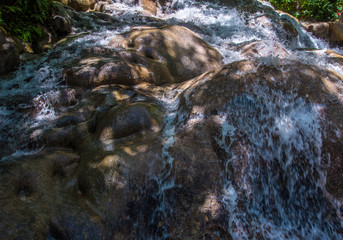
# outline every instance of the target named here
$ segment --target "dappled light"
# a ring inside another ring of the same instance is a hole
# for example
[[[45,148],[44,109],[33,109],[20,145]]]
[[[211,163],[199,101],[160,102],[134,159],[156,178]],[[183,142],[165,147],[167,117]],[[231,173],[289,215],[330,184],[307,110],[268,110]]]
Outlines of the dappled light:
[[[61,11],[55,13],[61,21],[72,25],[71,34],[48,46],[49,50],[40,54],[23,54],[19,68],[0,77],[0,203],[0,239],[119,239],[229,239],[309,239],[338,240],[342,238],[343,226],[343,57],[341,48],[329,48],[329,44],[308,34],[300,21],[290,15],[276,11],[263,1],[248,0],[210,1],[182,1],[125,0],[121,1],[98,1],[93,10],[84,12],[76,11],[62,4],[57,4]],[[0,28],[0,45],[7,44]]]

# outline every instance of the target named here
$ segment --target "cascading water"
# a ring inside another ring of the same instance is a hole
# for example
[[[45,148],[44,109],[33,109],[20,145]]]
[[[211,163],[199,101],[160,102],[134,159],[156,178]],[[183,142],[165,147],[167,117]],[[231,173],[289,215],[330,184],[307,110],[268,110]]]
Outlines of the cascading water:
[[[295,95],[287,95],[265,89],[258,88],[256,92],[257,96],[244,95],[236,97],[230,101],[224,114],[224,121],[221,138],[217,140],[219,145],[224,149],[227,154],[223,176],[227,181],[224,187],[223,201],[230,214],[229,225],[233,236],[238,239],[256,238],[273,239],[338,239],[341,237],[334,230],[337,222],[331,222],[322,214],[327,214],[328,208],[322,194],[324,190],[321,184],[325,178],[324,173],[321,169],[324,160],[321,156],[322,140],[320,124],[320,106],[316,106]],[[233,146],[242,136],[249,136],[248,140],[239,143],[244,150],[240,155],[234,153]],[[243,177],[235,181],[232,177],[240,171]],[[243,159],[245,162],[242,170],[237,162]],[[243,206],[239,206],[237,202],[243,202]]]
[[[331,156],[323,160],[322,147],[322,140],[325,130],[321,128],[322,117],[320,113],[322,107],[292,93],[287,94],[273,90],[256,86],[254,94],[241,94],[227,100],[226,108],[220,110],[218,120],[221,124],[221,134],[213,137],[219,147],[225,152],[223,158],[221,203],[227,216],[227,230],[234,239],[342,239],[342,235],[337,230],[342,223],[335,219],[330,220],[330,203],[324,198],[326,173],[324,169]],[[114,35],[125,32],[135,26],[160,26],[166,24],[182,25],[188,27],[221,52],[225,64],[248,58],[242,54],[240,46],[254,41],[271,40],[278,42],[290,53],[284,57],[273,56],[261,57],[261,62],[272,65],[276,58],[286,58],[333,70],[343,75],[343,68],[338,64],[329,62],[318,54],[314,56],[302,49],[307,48],[328,48],[327,44],[311,36],[302,30],[296,42],[291,42],[283,38],[287,34],[278,25],[268,20],[263,23],[257,19],[265,15],[261,12],[244,15],[240,11],[212,3],[191,1],[172,1],[169,7],[155,17],[147,16],[138,12],[143,9],[134,5],[134,1],[115,1],[106,8],[111,13],[112,24],[103,24],[103,20],[95,21],[96,14],[81,14],[82,19],[89,22],[89,27],[81,26],[73,30],[80,35],[65,44],[61,44],[43,56],[25,63],[13,74],[0,81],[0,142],[3,146],[0,155],[2,160],[38,151],[44,146],[28,144],[27,141],[36,129],[52,128],[59,113],[55,111],[56,99],[66,87],[62,78],[62,69],[80,57],[87,48],[98,46],[105,48]],[[177,88],[163,96],[154,96],[166,110],[162,140],[162,169],[158,174],[146,177],[146,186],[140,189],[142,195],[151,201],[149,216],[140,216],[148,221],[145,226],[139,226],[140,219],[133,224],[136,239],[166,239],[171,236],[169,226],[165,226],[161,223],[163,219],[173,218],[173,204],[166,199],[166,191],[179,187],[175,182],[173,157],[170,151],[177,139],[176,135],[184,127],[183,123],[187,113],[179,106],[180,93],[191,94]],[[45,103],[33,117],[29,113],[31,109],[41,102]],[[209,117],[199,113],[198,118],[203,119]],[[334,51],[343,52],[340,48]]]

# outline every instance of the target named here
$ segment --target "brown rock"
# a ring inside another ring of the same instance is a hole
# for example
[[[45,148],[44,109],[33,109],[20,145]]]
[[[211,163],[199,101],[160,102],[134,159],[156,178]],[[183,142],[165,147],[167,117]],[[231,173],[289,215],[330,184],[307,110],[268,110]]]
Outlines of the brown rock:
[[[102,143],[107,144],[113,143],[113,140],[129,136],[136,133],[153,129],[159,129],[159,124],[160,120],[154,119],[152,109],[158,109],[157,105],[149,105],[141,103],[136,103],[119,107],[115,107],[105,113],[105,115],[99,119],[96,128],[96,135]]]
[[[183,27],[177,26],[165,26],[167,27],[157,28],[147,27],[134,29],[129,33],[117,36],[110,41],[109,46],[113,47],[113,51],[97,49],[90,49],[85,56],[80,62],[73,64],[77,66],[65,69],[64,76],[68,84],[90,88],[106,84],[121,84],[132,85],[145,82],[158,85],[169,83],[181,82],[191,78],[197,76],[206,71],[211,70],[220,66],[222,57],[218,51],[213,48],[201,39],[193,32]]]
[[[90,9],[94,9],[95,5],[98,1],[99,0],[56,0],[59,2],[65,5],[71,6],[72,7],[77,11],[86,11]]]
[[[329,40],[330,39],[331,31],[330,23],[326,22],[321,22],[323,23],[314,23],[306,25],[305,26],[305,27],[307,31],[312,33],[317,37],[322,39]]]
[[[271,56],[275,57],[284,58],[289,55],[289,54],[285,48],[279,43],[274,41],[262,40],[258,41],[244,45],[241,49],[242,50],[241,55],[245,57],[267,57]]]
[[[332,46],[343,46],[343,23],[339,22],[318,22],[320,23],[316,23],[306,24],[305,27],[307,31],[312,33],[315,36],[326,41]]]
[[[51,220],[61,215],[67,214],[70,220],[64,219],[63,223],[67,225],[80,227],[80,230],[73,226],[73,233],[69,235],[76,239],[99,239],[99,229],[96,227],[87,229],[85,225],[92,226],[92,213],[89,211],[81,211],[81,208],[71,203],[76,201],[77,194],[74,188],[74,181],[72,178],[79,161],[79,157],[76,153],[69,149],[63,148],[50,148],[38,154],[1,163],[0,188],[0,192],[1,196],[0,203],[2,210],[0,213],[1,218],[0,231],[0,239],[13,239],[17,238],[28,239],[44,239],[48,236],[61,236],[55,229],[51,229]]]
[[[125,61],[125,56],[124,59],[112,58],[92,57],[88,58],[82,59],[78,66],[67,69],[64,74],[66,80],[68,84],[90,88],[106,84],[120,84],[131,85],[146,82],[159,85],[161,84],[174,82],[174,80],[165,66],[159,62],[149,59],[143,57],[139,57],[141,65],[135,62]]]
[[[127,48],[135,50],[141,55],[164,64],[168,68],[171,75],[175,78],[176,82],[181,82],[199,75],[206,71],[214,69],[220,66],[221,64],[222,57],[218,51],[209,45],[198,36],[187,28],[179,26],[164,26],[166,27],[135,29],[128,33],[127,44]]]
[[[334,41],[341,46],[342,46],[343,40],[343,23],[339,22],[335,22],[331,25],[332,29],[331,41]]]
[[[184,93],[187,97],[187,106],[192,106],[191,108],[185,107],[183,109],[187,110],[189,129],[202,122],[196,118],[201,108],[201,114],[208,116],[215,116],[217,112],[226,111],[225,107],[231,99],[236,99],[232,103],[229,114],[233,114],[236,117],[240,118],[240,114],[244,114],[244,119],[258,119],[264,111],[270,111],[263,107],[269,100],[263,104],[263,99],[257,100],[261,94],[267,97],[278,98],[273,95],[277,92],[284,94],[291,94],[292,91],[296,91],[296,99],[303,99],[304,103],[308,101],[319,106],[326,106],[321,111],[317,117],[326,119],[325,120],[317,131],[321,129],[328,129],[327,134],[320,137],[323,138],[323,145],[321,158],[323,162],[327,162],[328,154],[330,154],[331,163],[328,169],[326,188],[332,195],[342,197],[343,189],[343,178],[338,173],[343,171],[342,164],[342,160],[343,153],[340,146],[342,141],[342,135],[340,134],[343,130],[343,123],[342,91],[339,87],[343,78],[341,75],[334,72],[321,69],[298,62],[282,62],[274,63],[270,66],[258,63],[258,61],[243,61],[229,64],[221,70],[213,73],[213,77],[206,75],[202,77],[212,79],[198,87],[196,91],[189,90],[190,92]],[[231,148],[241,152],[236,154],[241,159],[237,166],[237,170],[239,174],[244,167],[244,162],[246,157],[242,148],[250,148],[244,134],[239,136],[233,135],[232,138],[237,139],[236,146]],[[242,127],[237,119],[233,118],[232,123],[238,133]],[[196,86],[200,83],[202,78],[193,80],[192,86]],[[271,133],[276,139],[280,139],[279,132]],[[301,152],[297,152],[294,158],[298,158],[302,159]],[[264,89],[263,92],[255,93],[258,88]],[[251,100],[243,99],[247,95],[251,96]],[[272,131],[272,124],[267,130]],[[240,145],[241,141],[245,142],[244,146]],[[242,108],[246,108],[244,112],[240,112]],[[239,177],[234,181],[239,182],[240,177]],[[294,131],[289,129],[285,129],[285,131]],[[336,133],[329,129],[335,129]],[[278,116],[273,115],[274,119]],[[260,125],[257,129],[262,128]],[[253,106],[251,110],[249,106]],[[275,64],[280,67],[275,67]],[[267,118],[264,121],[268,122]]]
[[[157,14],[157,10],[158,8],[157,3],[153,0],[139,0],[139,5],[147,12],[153,15],[156,15]]]

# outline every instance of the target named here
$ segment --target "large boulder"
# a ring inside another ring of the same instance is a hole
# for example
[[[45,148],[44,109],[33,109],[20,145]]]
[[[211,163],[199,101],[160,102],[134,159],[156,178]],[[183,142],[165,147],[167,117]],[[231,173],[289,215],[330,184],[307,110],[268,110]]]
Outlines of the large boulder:
[[[0,178],[1,182],[0,191],[2,197],[0,200],[1,210],[0,239],[36,239],[57,238],[67,235],[65,239],[101,239],[99,231],[98,224],[90,218],[97,217],[90,211],[82,211],[80,207],[70,205],[72,202],[77,203],[77,195],[69,194],[72,192],[76,193],[73,189],[74,182],[73,177],[74,173],[79,161],[79,156],[70,149],[60,148],[51,148],[29,157],[23,157],[7,162],[1,162]]]
[[[175,185],[183,187],[171,189],[168,196],[183,195],[178,203],[188,209],[189,214],[175,211],[183,223],[192,218],[211,227],[214,221],[219,229],[225,229],[225,216],[232,234],[239,237],[242,232],[255,236],[259,236],[259,220],[269,216],[276,220],[267,222],[277,228],[279,220],[293,219],[295,213],[298,219],[306,213],[311,219],[311,224],[321,228],[331,229],[331,221],[339,222],[339,214],[333,214],[333,219],[317,216],[319,208],[327,214],[337,207],[329,202],[332,198],[341,199],[343,190],[343,179],[341,175],[343,168],[342,132],[343,128],[342,119],[343,115],[342,98],[342,76],[334,72],[325,70],[295,61],[283,60],[275,60],[269,63],[256,60],[245,60],[230,64],[217,71],[211,72],[181,85],[179,89],[185,89],[181,96],[177,117],[180,130],[176,132],[177,140],[171,149],[175,168]],[[194,236],[191,229],[201,229],[200,225],[187,225],[182,227],[178,225],[173,230]],[[302,229],[309,234],[312,230],[299,222],[291,220],[292,234],[299,234],[298,229]],[[205,170],[195,169],[208,164],[210,160],[211,166],[206,166],[206,183],[202,183],[200,175]],[[212,182],[221,183],[224,188],[220,189]],[[223,212],[216,209],[225,209],[229,212],[223,217]],[[214,205],[206,207],[207,198]],[[200,209],[203,209],[207,216],[201,215]],[[338,224],[334,231],[341,231]],[[216,179],[220,171],[222,178]],[[187,196],[186,192],[190,192],[192,196]],[[182,179],[187,175],[187,180]]]
[[[64,76],[68,84],[90,88],[106,84],[121,84],[132,85],[145,82],[157,85],[169,83],[181,82],[192,78],[210,70],[220,67],[222,58],[220,53],[187,28],[179,26],[166,26],[158,28],[137,28],[127,33],[116,36],[111,40],[107,49],[95,49],[91,50],[80,60],[72,64],[73,66],[65,70]]]
[[[146,82],[159,85],[174,82],[174,80],[165,66],[159,62],[139,56],[138,62],[130,61],[131,57],[127,59],[125,55],[123,58],[117,58],[91,57],[82,59],[76,66],[67,69],[64,74],[66,80],[68,84],[90,88],[106,84],[120,84],[131,85]]]
[[[45,152],[16,161],[1,163],[0,173],[0,192],[4,197],[0,201],[4,213],[12,216],[1,218],[1,237],[8,240],[19,233],[29,239],[39,238],[104,239],[161,238],[167,235],[172,238],[195,239],[234,239],[248,233],[251,238],[261,236],[261,224],[267,218],[272,231],[280,231],[284,219],[288,220],[289,237],[308,235],[312,227],[328,229],[332,232],[340,232],[337,213],[329,200],[343,197],[342,170],[342,104],[341,75],[297,61],[274,58],[272,63],[254,55],[247,60],[235,62],[181,83],[162,86],[144,83],[132,87],[119,85],[102,85],[84,94],[81,102],[71,110],[75,113],[56,120],[55,128],[45,132],[43,136],[49,146],[62,146],[74,149],[50,148]],[[259,49],[259,41],[249,49]],[[76,120],[77,114],[90,114]],[[310,217],[311,227],[305,226]]]
[[[175,25],[156,28],[139,28],[133,30],[127,34],[126,48],[135,50],[139,54],[146,57],[160,62],[166,65],[171,75],[175,78],[176,82],[181,82],[197,76],[209,70],[217,68],[221,65],[222,56],[219,52],[204,41],[197,35],[195,33],[184,27]]]
[[[305,27],[307,31],[312,33],[315,36],[326,41],[332,46],[342,46],[343,44],[343,23],[341,22],[317,22],[319,23],[314,23],[304,24]]]
[[[0,75],[5,74],[15,69],[18,67],[20,60],[19,55],[19,51],[18,46],[14,39],[9,36],[6,35],[4,31],[0,28],[0,60],[1,58],[0,65]]]
[[[202,125],[201,120],[197,119],[200,108],[203,116],[219,117],[216,121],[221,121],[220,116],[230,122],[232,133],[231,139],[237,139],[237,145],[241,141],[245,142],[245,147],[249,148],[254,146],[254,139],[248,129],[248,122],[254,125],[252,131],[263,131],[267,129],[273,139],[272,146],[282,146],[292,138],[299,138],[294,134],[299,131],[303,134],[302,139],[294,140],[302,142],[307,141],[311,144],[317,145],[322,151],[313,154],[318,154],[312,157],[323,161],[309,164],[329,164],[326,169],[327,174],[326,187],[327,191],[332,195],[342,197],[343,187],[343,178],[339,176],[338,172],[343,170],[343,153],[339,146],[342,142],[342,136],[338,133],[343,131],[342,117],[343,115],[341,82],[343,77],[336,72],[328,71],[294,61],[279,60],[272,63],[260,63],[254,60],[247,60],[226,65],[222,70],[212,73],[213,75],[194,80],[193,86],[199,85],[199,88],[192,88],[184,93],[184,105],[180,111],[188,111],[183,116],[188,116],[185,120],[190,129],[198,123]],[[311,151],[304,146],[300,147],[295,145],[291,147],[294,159],[299,158],[303,151]],[[261,132],[254,132],[254,136],[268,138],[269,134],[265,135]],[[283,108],[291,104],[293,110],[289,111]],[[226,113],[228,119],[220,114]],[[212,79],[204,83],[204,79]],[[289,117],[293,122],[287,122]],[[263,148],[269,148],[261,143]],[[300,116],[307,116],[306,120]],[[234,142],[230,142],[233,147]],[[326,132],[322,133],[323,128]],[[268,118],[272,116],[273,120]]]

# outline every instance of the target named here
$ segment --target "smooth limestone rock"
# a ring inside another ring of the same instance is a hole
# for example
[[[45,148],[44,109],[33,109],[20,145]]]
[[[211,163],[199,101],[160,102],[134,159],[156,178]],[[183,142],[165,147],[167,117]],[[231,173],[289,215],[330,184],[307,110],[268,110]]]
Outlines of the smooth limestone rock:
[[[283,101],[296,104],[295,108],[311,111],[298,113],[305,115],[314,114],[312,118],[317,118],[318,123],[317,130],[319,135],[320,129],[326,129],[326,134],[316,136],[322,143],[321,157],[323,162],[318,164],[324,164],[330,159],[327,174],[326,189],[333,195],[337,197],[343,197],[343,178],[337,173],[343,170],[343,150],[340,146],[343,140],[341,133],[343,129],[342,119],[343,115],[342,98],[342,90],[338,87],[343,78],[340,74],[294,61],[281,60],[268,63],[261,63],[255,60],[248,60],[229,64],[221,70],[194,81],[193,86],[201,83],[202,79],[212,79],[199,86],[195,92],[191,89],[185,93],[184,101],[188,124],[190,130],[198,123],[192,116],[200,113],[206,116],[214,116],[213,121],[220,123],[220,119],[215,120],[216,114],[220,114],[231,100],[231,111],[236,111],[231,119],[235,132],[231,137],[238,140],[233,143],[232,151],[238,150],[242,140],[248,148],[254,144],[249,142],[250,133],[245,136],[243,126],[247,127],[241,120],[244,114],[244,119],[251,117],[252,121],[257,120],[261,117],[261,122],[251,122],[251,124],[263,124],[255,129],[263,129],[264,121],[268,122],[268,111],[277,110],[269,114],[275,119],[282,116],[277,115],[282,107]],[[292,133],[294,125],[284,125],[285,129],[275,128],[275,132],[271,134],[275,142],[281,145],[288,135]],[[292,147],[292,151],[295,159],[303,160],[302,152]],[[241,168],[236,168],[237,172],[232,175],[241,179]],[[297,109],[294,113],[289,113],[291,118],[297,119]],[[306,134],[315,134],[314,130],[307,129]],[[243,152],[236,152],[237,156],[245,157]],[[299,119],[298,126],[305,123],[303,119]],[[271,132],[275,125],[271,124],[268,128]],[[308,138],[300,141],[311,141],[311,137]],[[256,92],[257,89],[264,89],[263,92]],[[316,109],[320,106],[326,106],[321,109]],[[286,97],[278,99],[282,94]],[[268,110],[268,105],[274,106]],[[269,148],[264,145],[264,149]]]
[[[0,200],[1,210],[0,239],[45,239],[49,236],[56,238],[60,237],[60,231],[64,232],[70,226],[66,226],[56,229],[52,221],[62,215],[69,214],[69,220],[76,226],[81,226],[77,229],[73,229],[73,235],[75,239],[93,239],[96,232],[92,233],[91,229],[86,225],[97,225],[93,221],[91,211],[84,210],[79,206],[77,206],[77,193],[73,190],[74,184],[73,176],[79,161],[79,156],[70,149],[62,148],[49,148],[38,154],[27,157],[23,157],[7,162],[1,162],[0,178],[2,183],[0,186],[1,199]],[[73,207],[69,207],[71,202],[74,202]]]
[[[91,48],[82,53],[82,59],[66,69],[64,75],[69,85],[95,89],[81,92],[82,98],[76,97],[76,90],[65,89],[59,97],[62,101],[56,108],[70,107],[59,115],[51,129],[40,129],[31,134],[50,147],[41,153],[15,160],[0,163],[0,212],[0,239],[140,239],[146,236],[159,239],[166,231],[170,239],[232,239],[231,232],[254,233],[253,226],[261,227],[259,215],[278,220],[284,218],[277,213],[278,204],[271,206],[260,200],[269,199],[271,193],[283,199],[287,211],[295,206],[297,213],[307,206],[291,205],[306,198],[310,204],[313,197],[323,196],[330,220],[335,228],[339,228],[338,216],[330,211],[329,198],[343,198],[343,161],[342,142],[343,120],[341,76],[337,73],[295,61],[285,60],[289,53],[274,41],[258,41],[242,46],[242,56],[249,59],[222,66],[220,54],[188,29],[177,25],[158,28],[136,28],[129,32],[115,37],[107,48]],[[229,224],[238,213],[249,214],[254,202],[263,212],[254,211],[243,225]],[[324,194],[302,196],[318,190],[312,182],[321,180]],[[45,99],[35,99],[37,112],[44,107]],[[328,52],[333,61],[340,62],[342,57],[332,52]],[[297,183],[291,199],[287,186]],[[158,212],[164,206],[172,212]],[[316,222],[316,212],[308,218]],[[321,170],[326,174],[326,181],[322,181]],[[277,184],[273,190],[268,188],[270,184]],[[274,177],[269,183],[266,179],[269,175]],[[161,107],[161,98],[168,109]],[[310,162],[318,160],[320,155],[322,162]]]
[[[153,113],[153,109],[157,110],[158,106],[154,105],[139,103],[134,103],[132,104],[124,105],[119,107],[115,107],[110,110],[103,115],[99,120],[96,126],[96,130],[95,135],[99,138],[102,143],[107,144],[113,143],[113,140],[129,136],[136,133],[153,129],[156,130],[161,128],[158,126],[162,119],[154,119],[152,115]],[[162,117],[154,115],[156,117]]]
[[[220,53],[187,28],[179,26],[167,26],[158,28],[137,28],[123,35],[116,36],[110,41],[109,45],[114,51],[98,49],[90,49],[82,59],[74,64],[74,67],[67,68],[64,73],[67,84],[89,88],[107,84],[119,84],[132,85],[145,82],[157,85],[169,83],[181,82],[199,75],[205,72],[220,67],[222,58]]]
[[[89,88],[107,84],[120,84],[131,85],[146,82],[159,85],[167,83],[173,83],[174,81],[167,68],[162,64],[156,61],[142,57],[140,57],[140,62],[138,63],[129,61],[124,58],[123,59],[113,58],[91,57],[89,58],[85,58],[80,61],[78,66],[67,69],[64,74],[67,84]]]
[[[138,4],[147,12],[153,15],[156,15],[159,7],[157,2],[153,0],[138,0]]]
[[[315,36],[326,41],[332,46],[342,46],[343,44],[343,23],[341,22],[320,22],[316,23],[304,24],[305,27],[307,31],[312,33]]]
[[[289,54],[285,48],[279,43],[275,41],[262,40],[260,41],[256,41],[252,43],[247,44],[241,47],[241,55],[244,57],[273,57],[284,58],[288,56],[289,56]]]
[[[102,85],[85,94],[74,112],[91,112],[81,123],[72,116],[62,117],[56,122],[56,126],[44,135],[49,146],[59,146],[71,147],[75,150],[63,148],[48,149],[44,153],[9,163],[1,163],[0,174],[1,182],[6,184],[0,186],[2,213],[12,217],[2,217],[0,236],[9,240],[18,234],[29,239],[53,237],[81,239],[133,239],[148,233],[160,235],[165,228],[172,238],[181,236],[185,239],[216,239],[232,239],[229,231],[249,231],[251,223],[244,226],[229,225],[231,208],[226,205],[229,199],[235,198],[233,210],[245,214],[253,201],[268,198],[260,188],[267,189],[266,178],[271,175],[276,178],[268,184],[277,184],[275,194],[286,202],[311,198],[315,196],[302,196],[301,188],[295,188],[295,199],[288,199],[287,188],[297,176],[302,186],[317,191],[312,181],[321,181],[317,166],[327,173],[326,184],[327,194],[336,197],[343,197],[342,170],[342,136],[337,133],[343,131],[341,90],[335,86],[343,78],[336,73],[294,61],[279,59],[269,63],[260,58],[251,59],[232,63],[182,83],[164,86],[141,84],[134,87],[114,85]],[[167,110],[160,106],[159,99],[171,91],[180,95],[172,126],[162,122]],[[166,199],[163,205],[174,210],[165,217],[162,212],[154,211],[161,206],[161,199]],[[289,166],[281,167],[286,159],[291,153],[293,157]],[[244,189],[230,195],[230,189]],[[323,162],[310,162],[320,156]],[[261,203],[268,214],[270,207]],[[332,215],[331,220],[335,222],[338,216]],[[153,215],[155,223],[151,223]]]
[[[180,188],[174,188],[166,193],[166,199],[177,198],[175,217],[180,222],[187,223],[181,225],[169,220],[164,220],[163,225],[172,225],[173,235],[181,234],[190,238],[195,236],[200,237],[204,230],[215,228],[222,237],[229,240],[231,235],[226,232],[229,213],[225,213],[222,198],[225,190],[219,188],[227,183],[235,189],[246,189],[241,192],[236,190],[234,195],[229,193],[228,199],[234,199],[234,211],[231,206],[226,210],[240,212],[244,215],[258,199],[269,199],[269,194],[276,194],[280,200],[272,199],[280,204],[284,201],[296,205],[298,201],[307,202],[310,193],[297,189],[292,193],[295,200],[287,195],[290,186],[298,187],[297,183],[301,181],[301,186],[319,192],[314,195],[321,201],[322,193],[313,182],[319,182],[328,201],[333,196],[339,199],[343,196],[343,179],[341,175],[343,159],[342,139],[343,123],[342,90],[336,89],[336,84],[341,84],[343,77],[336,73],[294,61],[283,60],[278,62],[264,63],[257,60],[245,60],[226,65],[220,70],[210,72],[180,85],[179,90],[183,89],[178,110],[180,128],[176,127],[177,142],[170,148],[175,174],[175,185]],[[230,231],[242,231],[241,226],[230,225]],[[259,206],[267,211],[275,205],[271,204]],[[326,173],[326,181],[320,178],[321,170]],[[284,167],[286,156],[293,160]],[[269,193],[268,184],[276,184]],[[251,226],[249,223],[243,231],[249,232]],[[284,214],[277,215],[273,212],[277,218],[284,219]],[[335,215],[333,221],[339,222],[339,217]],[[321,218],[311,220],[321,222]],[[207,234],[213,237],[210,229]],[[226,177],[218,179],[218,175]],[[297,182],[293,182],[296,174]],[[260,192],[261,187],[266,190]],[[271,176],[272,181],[266,176]],[[324,128],[326,133],[321,132]],[[179,210],[183,208],[188,211]]]
[[[98,1],[99,0],[56,0],[59,2],[65,5],[71,6],[73,8],[77,11],[86,11],[90,9],[94,9],[95,6]]]
[[[195,33],[184,27],[175,25],[156,28],[142,28],[134,29],[127,34],[127,43],[126,47],[137,51],[137,53],[148,58],[158,61],[166,65],[171,75],[175,78],[176,82],[181,82],[199,75],[204,72],[217,68],[221,65],[222,56],[219,52],[204,41],[197,35]]]

